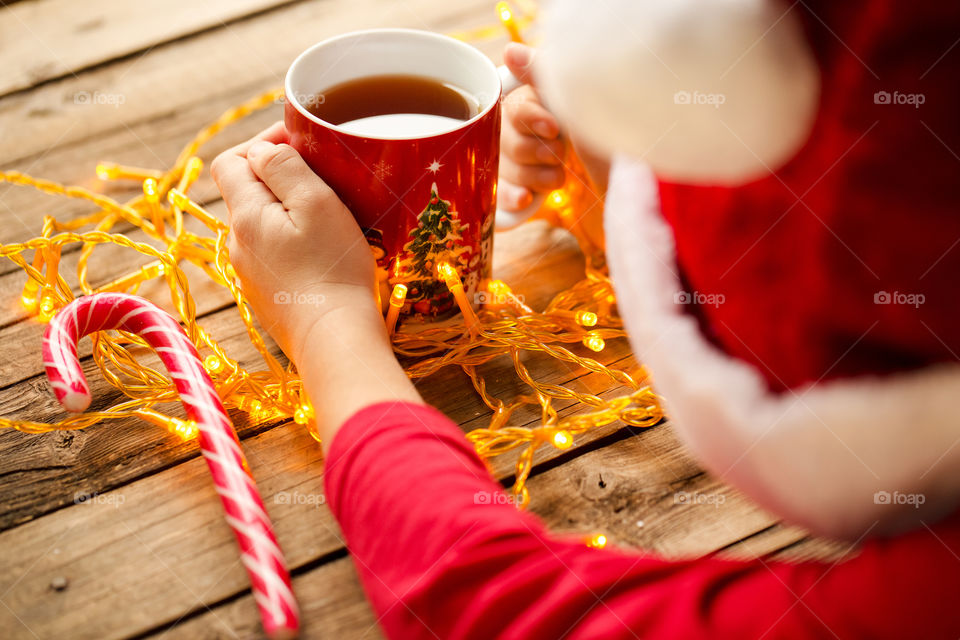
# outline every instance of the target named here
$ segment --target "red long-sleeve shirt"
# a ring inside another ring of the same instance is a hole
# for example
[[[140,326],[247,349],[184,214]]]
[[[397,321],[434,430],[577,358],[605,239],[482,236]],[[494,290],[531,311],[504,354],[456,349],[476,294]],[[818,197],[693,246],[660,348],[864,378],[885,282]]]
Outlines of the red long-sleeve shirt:
[[[580,542],[552,537],[537,518],[509,505],[458,427],[435,409],[407,403],[380,403],[362,410],[348,420],[331,444],[324,475],[328,501],[344,533],[365,590],[387,636],[391,638],[667,638],[958,638],[960,627],[960,514],[893,539],[870,539],[855,557],[836,563],[817,562],[731,561],[711,557],[673,562],[648,553],[589,549]]]

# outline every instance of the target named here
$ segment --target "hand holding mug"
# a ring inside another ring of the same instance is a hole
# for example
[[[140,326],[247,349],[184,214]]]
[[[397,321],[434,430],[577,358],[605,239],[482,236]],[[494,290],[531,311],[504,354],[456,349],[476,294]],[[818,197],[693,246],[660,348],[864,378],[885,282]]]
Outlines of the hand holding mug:
[[[504,98],[501,140],[500,181],[498,188],[498,205],[508,212],[516,212],[530,207],[534,200],[533,194],[550,191],[562,187],[565,177],[563,167],[565,148],[564,140],[560,136],[560,126],[553,114],[544,106],[535,88],[533,74],[535,50],[522,44],[510,43],[504,53],[504,61],[507,68],[523,85]]]

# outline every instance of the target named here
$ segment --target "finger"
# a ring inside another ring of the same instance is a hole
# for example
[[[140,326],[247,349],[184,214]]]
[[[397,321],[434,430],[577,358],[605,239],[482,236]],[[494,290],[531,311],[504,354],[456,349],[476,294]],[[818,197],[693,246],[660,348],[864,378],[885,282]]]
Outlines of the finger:
[[[565,177],[564,170],[560,167],[531,166],[519,165],[509,161],[501,163],[499,174],[500,178],[517,185],[525,187],[534,191],[548,191],[559,188],[563,185]]]
[[[237,207],[246,205],[252,208],[261,208],[278,200],[255,176],[245,159],[246,152],[253,143],[259,140],[264,140],[275,143],[284,142],[289,138],[282,121],[278,121],[249,140],[228,149],[217,156],[211,165],[211,174],[225,200],[232,220]]]
[[[526,45],[518,43],[508,43],[504,51],[504,63],[515,77],[523,83],[535,86],[536,84],[533,73],[534,67],[534,62],[536,50]]]
[[[503,127],[501,139],[501,152],[515,163],[527,165],[533,165],[537,164],[555,166],[562,164],[564,153],[564,143],[560,140],[544,140],[534,136],[522,134],[513,127]]]
[[[250,232],[248,228],[252,221],[256,227],[259,217],[259,213],[272,204],[277,204],[278,200],[266,185],[257,178],[245,157],[229,150],[217,156],[211,165],[211,173],[222,195],[228,210],[231,227],[243,234]]]
[[[520,94],[517,98],[511,99],[514,94],[520,93],[524,89],[519,89],[504,102],[504,113],[508,123],[522,133],[533,135],[546,139],[553,139],[558,137],[560,132],[559,124],[556,119],[534,96],[527,94]]]
[[[285,128],[283,121],[278,121],[252,138],[232,148],[234,152],[245,157],[247,151],[252,144],[259,140],[264,140],[276,144],[282,144],[289,143],[289,135]]]
[[[318,177],[295,150],[287,144],[273,144],[265,140],[254,143],[247,151],[247,160],[252,171],[283,204],[295,219],[302,209],[322,208],[326,199],[340,200],[330,187]]]
[[[518,211],[530,205],[533,199],[533,194],[529,189],[516,185],[505,180],[500,180],[498,183],[497,195],[498,207],[508,211]]]

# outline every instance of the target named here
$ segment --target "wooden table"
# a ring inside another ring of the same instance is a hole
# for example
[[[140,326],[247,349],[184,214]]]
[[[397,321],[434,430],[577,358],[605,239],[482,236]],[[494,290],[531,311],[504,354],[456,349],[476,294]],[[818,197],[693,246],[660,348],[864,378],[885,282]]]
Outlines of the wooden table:
[[[285,69],[298,52],[324,37],[359,28],[402,25],[451,33],[493,22],[492,0],[319,0],[112,1],[23,0],[0,9],[0,44],[4,72],[0,77],[0,166],[64,182],[100,188],[122,201],[136,192],[129,184],[96,185],[92,169],[99,158],[160,169],[169,166],[190,135],[227,108],[281,82]],[[0,633],[4,638],[259,637],[259,626],[246,575],[195,442],[184,443],[154,426],[132,420],[79,431],[34,435],[0,432]],[[777,521],[730,488],[703,473],[681,447],[668,423],[640,432],[617,424],[581,438],[572,451],[540,450],[530,483],[531,508],[559,532],[605,532],[612,542],[677,556],[717,551],[737,556],[821,556],[835,549]],[[290,565],[303,612],[305,637],[352,638],[380,636],[336,526],[323,501],[321,452],[302,427],[291,424],[249,425],[237,415],[237,426]],[[63,415],[46,386],[40,358],[41,325],[16,304],[25,278],[11,262],[0,265],[0,411],[5,416],[53,422]],[[496,237],[495,272],[537,307],[582,275],[582,261],[571,238],[564,232],[535,223]],[[41,195],[28,189],[0,184],[0,242],[16,242],[38,234],[44,213],[68,220],[90,210],[79,202]],[[468,430],[485,425],[490,415],[459,371],[445,371],[419,384],[424,397]],[[203,325],[244,363],[256,357],[223,290],[199,285],[195,292]],[[622,393],[600,377],[568,366],[530,362],[534,375],[607,397]],[[253,116],[219,136],[202,150],[205,160],[282,117],[278,105]],[[105,283],[143,261],[134,253],[106,247],[90,267],[94,285]],[[506,398],[520,389],[506,361],[485,370],[493,392]],[[95,408],[115,403],[119,394],[97,375],[87,357]],[[192,193],[220,216],[226,211],[206,172]],[[614,340],[602,354],[602,361],[637,370],[624,340]],[[496,475],[509,484],[514,460],[509,454],[492,462]],[[676,498],[681,491],[715,496],[710,504],[686,504]],[[496,59],[504,39],[477,43]],[[72,272],[78,257],[75,249],[63,256],[63,272]],[[532,412],[517,414],[519,423],[534,424],[539,416]]]

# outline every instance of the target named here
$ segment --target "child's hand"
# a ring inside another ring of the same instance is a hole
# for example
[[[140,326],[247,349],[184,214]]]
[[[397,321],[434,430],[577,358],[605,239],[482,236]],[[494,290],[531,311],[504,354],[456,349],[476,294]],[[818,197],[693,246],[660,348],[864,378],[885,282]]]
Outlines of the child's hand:
[[[543,106],[533,85],[532,69],[535,50],[518,44],[509,44],[504,53],[504,62],[513,74],[528,85],[511,92],[504,101],[501,140],[500,181],[498,189],[498,204],[508,210],[518,210],[528,205],[532,198],[531,191],[547,191],[562,187],[564,180],[563,162],[565,145],[560,136],[560,127],[555,117]]]
[[[295,150],[287,144],[287,133],[282,124],[277,123],[251,140],[221,153],[212,163],[211,172],[223,196],[230,214],[229,255],[246,295],[262,326],[277,342],[287,355],[297,363],[310,330],[320,317],[334,310],[348,314],[368,313],[373,309],[374,259],[360,229],[351,214],[333,191],[308,166]]]

